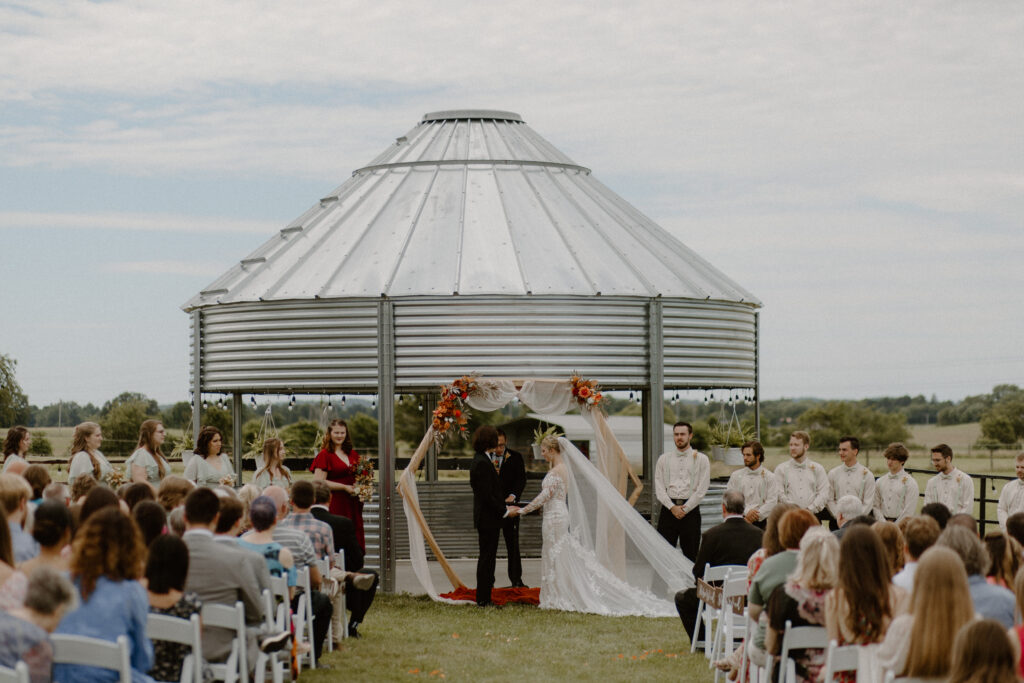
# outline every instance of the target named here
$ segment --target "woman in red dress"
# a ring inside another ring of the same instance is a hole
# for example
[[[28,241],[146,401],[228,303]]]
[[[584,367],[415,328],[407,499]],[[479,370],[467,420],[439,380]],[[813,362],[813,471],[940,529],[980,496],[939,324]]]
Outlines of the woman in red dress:
[[[333,419],[330,424],[323,440],[321,451],[317,455],[310,468],[314,475],[314,479],[325,481],[332,492],[329,508],[330,513],[349,518],[353,522],[358,541],[365,553],[365,540],[362,513],[363,505],[355,493],[355,468],[361,457],[353,448],[346,422],[341,419]]]

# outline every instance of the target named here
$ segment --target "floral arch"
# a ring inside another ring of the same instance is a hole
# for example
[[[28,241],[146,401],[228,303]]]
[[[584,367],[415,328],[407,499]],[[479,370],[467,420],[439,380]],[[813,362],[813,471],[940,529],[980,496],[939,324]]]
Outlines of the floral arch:
[[[429,595],[436,600],[441,599],[434,586],[428,569],[424,541],[428,544],[455,590],[465,587],[439,547],[419,506],[415,475],[432,443],[442,443],[451,434],[465,435],[469,412],[467,407],[482,411],[492,411],[500,408],[516,398],[535,412],[549,414],[564,414],[577,407],[593,429],[595,446],[591,454],[591,461],[622,497],[626,499],[627,481],[632,480],[635,488],[627,500],[633,506],[643,490],[643,484],[631,467],[622,448],[608,424],[602,409],[600,390],[596,382],[574,375],[569,380],[481,378],[469,374],[442,386],[440,399],[431,424],[399,478],[398,486],[408,524],[410,556],[414,572]],[[623,530],[610,519],[601,524],[608,537],[603,544],[607,564],[625,571],[621,551]]]

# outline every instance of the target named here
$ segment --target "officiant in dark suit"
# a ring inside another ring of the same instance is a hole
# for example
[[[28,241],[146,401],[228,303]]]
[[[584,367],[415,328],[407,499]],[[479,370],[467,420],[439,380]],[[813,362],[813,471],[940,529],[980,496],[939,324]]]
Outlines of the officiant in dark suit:
[[[515,451],[507,448],[507,436],[501,428],[497,428],[496,464],[506,505],[519,505],[521,496],[526,484],[525,464],[522,455]],[[512,587],[525,587],[522,578],[522,565],[519,541],[519,516],[510,516],[503,519],[501,528],[505,540],[508,562],[508,576]]]
[[[498,543],[506,509],[505,498],[495,463],[498,435],[496,428],[490,425],[483,425],[474,432],[473,445],[475,453],[470,470],[470,481],[473,492],[473,513],[474,525],[478,533],[479,550],[476,574],[476,601],[479,606],[491,605],[491,592],[493,587]]]

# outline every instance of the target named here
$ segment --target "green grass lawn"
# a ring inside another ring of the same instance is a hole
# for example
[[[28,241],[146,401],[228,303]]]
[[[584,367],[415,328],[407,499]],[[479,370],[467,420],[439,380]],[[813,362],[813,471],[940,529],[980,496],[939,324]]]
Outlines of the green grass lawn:
[[[490,681],[594,680],[609,681],[712,681],[713,674],[702,655],[689,653],[689,641],[678,618],[607,617],[543,610],[533,606],[511,605],[499,609],[449,605],[435,602],[426,597],[380,594],[361,629],[362,639],[346,639],[341,649],[323,656],[331,670],[303,671],[301,679],[310,683],[340,680],[361,681],[413,681],[417,680]]]

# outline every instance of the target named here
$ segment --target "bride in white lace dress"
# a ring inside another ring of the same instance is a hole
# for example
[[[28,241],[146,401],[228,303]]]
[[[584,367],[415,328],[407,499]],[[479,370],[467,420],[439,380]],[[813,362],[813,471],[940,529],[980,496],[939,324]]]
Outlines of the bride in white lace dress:
[[[675,617],[674,592],[692,585],[692,564],[670,546],[573,445],[564,438],[549,436],[541,443],[541,454],[552,466],[542,483],[541,492],[526,506],[509,514],[528,514],[543,507],[542,536],[543,540],[540,608],[618,616],[630,615]]]

